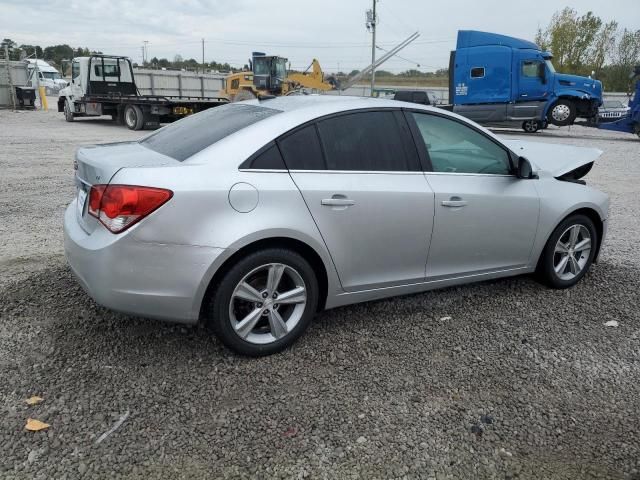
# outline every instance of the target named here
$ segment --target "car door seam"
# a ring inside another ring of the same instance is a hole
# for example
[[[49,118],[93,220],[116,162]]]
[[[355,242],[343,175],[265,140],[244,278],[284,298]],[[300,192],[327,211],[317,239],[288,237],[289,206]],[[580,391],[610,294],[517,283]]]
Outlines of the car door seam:
[[[425,282],[427,279],[427,270],[429,261],[429,257],[433,238],[433,234],[435,229],[436,215],[436,204],[435,191],[428,179],[426,172],[422,172],[427,185],[431,191],[432,195],[432,206],[433,204],[431,230],[429,237],[429,240],[425,262],[424,271],[424,276]]]
[[[338,279],[340,283],[340,286],[343,292],[345,291],[340,274],[335,263],[335,261],[319,226],[316,221],[306,200],[299,186],[298,186],[290,172],[287,172],[301,197],[318,232],[324,244],[330,258]]]

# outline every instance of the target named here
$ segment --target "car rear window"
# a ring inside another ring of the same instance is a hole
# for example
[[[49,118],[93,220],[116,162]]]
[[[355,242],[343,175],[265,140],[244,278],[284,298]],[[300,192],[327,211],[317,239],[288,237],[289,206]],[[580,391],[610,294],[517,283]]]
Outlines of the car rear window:
[[[218,107],[214,107],[171,124],[161,129],[140,141],[142,145],[150,149],[173,158],[179,161],[183,161],[220,140],[242,129],[280,112],[280,110],[253,105],[228,104]]]

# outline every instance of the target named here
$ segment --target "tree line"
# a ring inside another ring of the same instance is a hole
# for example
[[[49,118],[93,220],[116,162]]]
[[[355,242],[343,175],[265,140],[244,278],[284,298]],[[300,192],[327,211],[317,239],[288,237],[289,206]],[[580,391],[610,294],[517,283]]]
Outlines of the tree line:
[[[554,14],[548,26],[544,29],[539,29],[534,42],[543,49],[552,52],[554,66],[559,72],[586,76],[591,75],[603,82],[606,91],[628,91],[630,87],[629,76],[635,65],[640,64],[640,30],[620,29],[616,21],[605,22],[590,11],[580,16],[575,9],[567,7]]]
[[[18,61],[24,58],[34,58],[43,59],[58,68],[62,71],[63,65],[63,60],[70,60],[74,57],[85,56],[103,53],[82,47],[74,48],[66,44],[60,45],[48,46],[43,49],[41,46],[24,44],[19,45],[11,39],[5,38],[1,44],[4,49],[5,43],[8,47],[10,60]]]

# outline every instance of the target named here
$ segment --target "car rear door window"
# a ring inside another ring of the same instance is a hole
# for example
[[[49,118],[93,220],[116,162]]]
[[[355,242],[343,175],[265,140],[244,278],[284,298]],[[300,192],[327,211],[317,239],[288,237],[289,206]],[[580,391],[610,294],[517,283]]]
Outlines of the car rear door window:
[[[292,133],[280,139],[278,143],[288,169],[293,170],[326,170],[325,164],[315,125],[311,124]]]
[[[168,125],[140,141],[141,145],[179,161],[183,161],[220,140],[234,133],[280,112],[280,110],[253,105],[230,104],[208,109],[200,113],[189,116],[177,122]]]
[[[272,143],[264,148],[256,154],[255,154],[243,163],[240,167],[241,169],[286,170],[286,168],[279,150],[275,143]]]
[[[415,150],[415,146],[406,131],[406,124],[402,125],[399,121],[405,122],[403,118],[398,118],[394,111],[370,111],[343,115],[322,120],[318,122],[318,130],[326,160],[328,170],[353,171],[419,171],[420,169]]]
[[[499,145],[483,134],[457,121],[437,115],[412,112],[411,114],[414,118],[429,155],[434,172],[455,173],[475,173],[507,175],[511,173],[509,155],[506,149]]]

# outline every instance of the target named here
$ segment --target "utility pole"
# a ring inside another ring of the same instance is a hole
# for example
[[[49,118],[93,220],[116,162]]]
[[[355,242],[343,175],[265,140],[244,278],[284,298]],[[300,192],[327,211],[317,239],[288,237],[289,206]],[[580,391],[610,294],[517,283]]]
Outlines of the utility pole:
[[[205,40],[206,39],[202,38],[202,72],[204,75],[205,71],[205,49]]]
[[[370,96],[374,97],[375,77],[375,70],[376,36],[377,19],[376,8],[376,4],[378,0],[373,0],[372,10],[367,11],[366,14],[367,21],[366,23],[367,29],[370,29],[372,33],[372,58],[371,63],[373,67],[371,71],[371,75]]]

